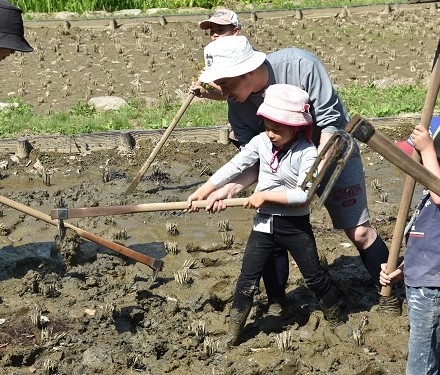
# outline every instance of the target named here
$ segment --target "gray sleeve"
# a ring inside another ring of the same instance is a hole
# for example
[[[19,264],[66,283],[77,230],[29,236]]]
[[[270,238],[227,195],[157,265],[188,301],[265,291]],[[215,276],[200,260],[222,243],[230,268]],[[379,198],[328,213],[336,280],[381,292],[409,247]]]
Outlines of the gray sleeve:
[[[304,90],[308,92],[312,109],[312,115],[316,121],[316,125],[324,132],[332,132],[336,129],[344,129],[348,121],[348,115],[345,107],[341,99],[334,89],[326,69],[318,59],[315,58],[310,60],[301,60],[301,80],[304,86]]]
[[[275,83],[285,83],[299,86],[309,94],[311,107],[311,111],[315,124],[324,132],[332,132],[336,129],[344,129],[349,119],[345,106],[335,90],[325,67],[319,59],[312,53],[302,49],[296,48],[287,48],[273,53],[268,56],[268,60],[273,71]]]
[[[217,189],[223,186],[239,175],[245,170],[259,161],[258,142],[261,137],[256,136],[246,146],[242,148],[240,152],[232,158],[229,162],[224,165],[213,174],[209,179],[209,180]]]

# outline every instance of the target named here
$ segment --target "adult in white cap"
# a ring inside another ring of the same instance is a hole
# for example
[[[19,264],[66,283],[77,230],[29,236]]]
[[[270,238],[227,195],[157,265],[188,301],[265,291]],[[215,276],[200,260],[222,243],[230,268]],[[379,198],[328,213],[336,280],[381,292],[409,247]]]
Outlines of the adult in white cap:
[[[439,276],[440,264],[440,196],[428,190],[419,204],[406,228],[406,240],[405,259],[394,272],[387,273],[387,263],[382,264],[382,270],[380,277],[382,285],[388,286],[401,280],[404,275],[409,323],[409,339],[406,375],[431,374],[440,374],[440,280]],[[419,124],[413,130],[408,144],[405,140],[397,144],[404,152],[413,151],[415,147],[420,154],[423,165],[436,176],[440,178],[440,151],[439,147],[440,133],[440,123],[432,121],[429,131]]]
[[[22,10],[4,0],[0,0],[0,61],[17,51],[24,52],[32,52],[33,48],[29,44],[24,37],[24,30],[22,16]]]
[[[267,87],[276,83],[292,84],[305,90],[310,98],[310,112],[313,118],[314,140],[319,152],[335,131],[345,128],[349,118],[346,108],[334,88],[325,67],[313,53],[297,48],[285,48],[267,55],[261,52],[255,51],[244,36],[220,38],[206,46],[204,50],[205,68],[200,78],[203,83],[213,81],[221,87],[223,94],[227,96],[228,106],[228,118],[235,136],[242,145],[247,144],[254,136],[265,130],[262,121],[256,111],[263,100],[263,94]],[[389,252],[387,246],[370,223],[362,161],[357,148],[348,161],[324,204],[330,215],[334,228],[343,229],[350,240],[355,245],[368,272],[379,291],[381,287],[379,277],[381,264],[387,261]],[[243,174],[236,182],[217,191],[207,199],[214,203],[208,205],[207,209],[216,211],[225,207],[220,200],[236,193],[256,180],[257,175],[255,170],[250,169],[247,175]],[[389,297],[380,296],[379,301],[380,309],[396,315],[400,313],[400,302],[394,294]],[[286,273],[280,268],[288,266],[288,260],[277,259],[275,266],[277,276]],[[195,196],[191,199],[204,199],[207,197]],[[320,187],[325,187],[326,177]],[[318,195],[323,192],[318,189]]]
[[[317,150],[312,140],[312,117],[309,112],[309,95],[299,87],[287,84],[273,84],[265,90],[264,102],[259,106],[257,114],[263,118],[265,131],[257,135],[234,157],[209,178],[210,179],[193,194],[206,196],[225,185],[249,167],[255,165],[259,165],[258,180],[254,193],[243,203],[245,208],[257,209],[253,227],[246,245],[240,274],[237,283],[230,312],[228,345],[235,345],[239,343],[241,333],[253,303],[253,298],[266,265],[266,261],[281,252],[289,251],[296,263],[309,289],[314,292],[320,302],[325,318],[332,323],[339,323],[340,319],[337,292],[327,272],[322,269],[310,220],[309,200],[307,194],[300,187],[308,174],[317,157]]]

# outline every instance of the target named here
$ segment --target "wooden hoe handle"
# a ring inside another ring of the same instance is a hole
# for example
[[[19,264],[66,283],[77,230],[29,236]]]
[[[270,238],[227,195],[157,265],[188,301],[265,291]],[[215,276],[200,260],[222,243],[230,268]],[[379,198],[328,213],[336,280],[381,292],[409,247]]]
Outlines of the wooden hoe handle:
[[[158,259],[152,258],[111,241],[103,238],[67,223],[63,223],[64,226],[76,232],[80,236],[93,242],[110,249],[129,257],[152,268],[153,270],[158,271],[163,268],[163,261]],[[52,219],[49,215],[17,202],[0,195],[0,203],[37,218],[50,224],[55,226],[59,226],[59,221]]]

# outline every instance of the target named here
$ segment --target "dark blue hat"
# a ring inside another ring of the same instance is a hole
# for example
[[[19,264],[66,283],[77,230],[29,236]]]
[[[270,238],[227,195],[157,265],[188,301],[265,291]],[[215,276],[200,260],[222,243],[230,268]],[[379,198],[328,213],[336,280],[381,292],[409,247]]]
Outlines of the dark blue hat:
[[[23,21],[21,16],[22,12],[19,8],[3,0],[0,0],[0,48],[4,48],[24,52],[31,52],[34,50],[25,39],[24,34]]]

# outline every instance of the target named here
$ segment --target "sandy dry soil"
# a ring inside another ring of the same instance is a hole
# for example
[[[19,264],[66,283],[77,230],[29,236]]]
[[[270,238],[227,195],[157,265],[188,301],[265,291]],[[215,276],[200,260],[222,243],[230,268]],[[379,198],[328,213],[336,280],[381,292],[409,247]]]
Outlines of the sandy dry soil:
[[[57,226],[3,205],[0,212],[0,374],[200,374],[309,374],[372,375],[404,373],[407,352],[408,324],[406,314],[393,319],[377,312],[378,295],[355,250],[341,232],[333,230],[326,212],[313,205],[312,218],[320,253],[330,272],[350,297],[346,308],[347,323],[334,329],[329,327],[318,308],[316,300],[306,288],[295,265],[291,264],[288,289],[291,305],[281,317],[269,317],[265,312],[265,293],[263,287],[257,297],[240,346],[227,350],[218,345],[227,327],[229,305],[251,223],[252,211],[234,207],[220,214],[195,213],[190,215],[177,210],[65,220],[70,224],[164,262],[164,268],[156,277],[148,266],[80,237],[78,233],[69,229],[64,240],[59,242]],[[207,42],[194,25],[187,23],[161,25],[141,23],[114,31],[95,29],[71,29],[36,27],[28,31],[37,50],[33,55],[12,59],[1,68],[11,67],[13,74],[2,77],[1,95],[16,90],[9,79],[23,82],[24,98],[41,111],[54,111],[83,99],[89,87],[94,95],[112,85],[115,95],[157,98],[159,90],[184,90],[200,66],[200,48]],[[34,149],[29,157],[21,160],[9,154],[0,156],[8,164],[0,173],[2,195],[47,215],[55,207],[63,203],[71,208],[113,205],[183,201],[202,182],[236,152],[232,145],[168,142],[132,196],[124,199],[124,191],[156,144],[146,141],[131,151],[112,150],[97,152],[58,154]],[[410,12],[396,10],[390,15],[377,13],[296,20],[293,14],[279,19],[264,19],[245,25],[244,32],[253,37],[259,48],[267,51],[291,44],[313,49],[324,59],[336,82],[407,80],[427,79],[437,36],[439,17],[429,10],[421,8]],[[372,222],[388,244],[391,240],[405,175],[367,147],[361,144]],[[392,140],[406,137],[414,123],[410,120],[380,129]],[[50,185],[44,185],[39,162],[50,176]],[[403,286],[398,285],[399,297],[404,300]],[[412,206],[418,200],[419,186]]]

